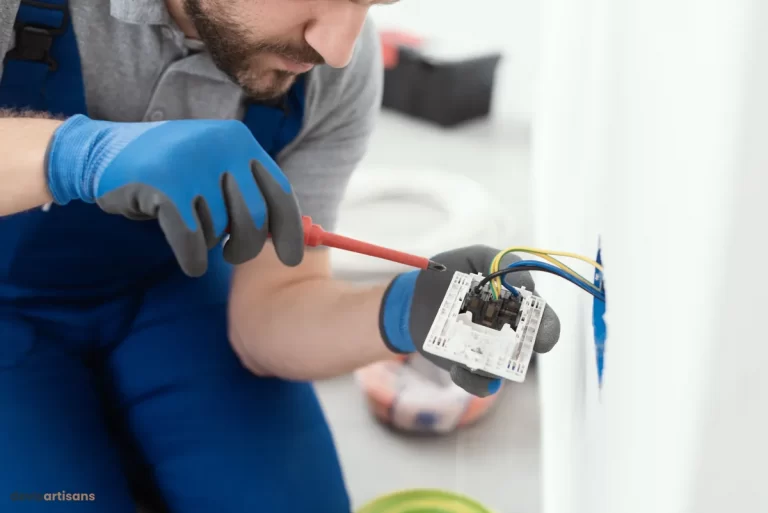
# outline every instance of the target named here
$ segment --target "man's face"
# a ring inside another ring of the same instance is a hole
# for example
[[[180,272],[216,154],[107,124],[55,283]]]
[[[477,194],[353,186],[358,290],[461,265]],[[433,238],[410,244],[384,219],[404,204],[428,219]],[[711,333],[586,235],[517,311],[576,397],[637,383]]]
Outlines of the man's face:
[[[322,55],[306,42],[304,35],[306,24],[311,18],[311,13],[301,13],[301,6],[309,3],[287,0],[184,0],[185,11],[192,20],[201,39],[205,44],[216,65],[242,87],[251,98],[262,100],[277,98],[289,90],[297,75],[308,71],[315,65],[326,62]]]

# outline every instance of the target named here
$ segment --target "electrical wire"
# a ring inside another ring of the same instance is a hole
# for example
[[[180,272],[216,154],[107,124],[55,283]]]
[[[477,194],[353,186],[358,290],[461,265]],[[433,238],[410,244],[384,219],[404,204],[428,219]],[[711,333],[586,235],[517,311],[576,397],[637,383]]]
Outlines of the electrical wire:
[[[507,275],[515,272],[534,271],[541,271],[551,273],[567,280],[589,293],[600,301],[605,301],[605,297],[604,293],[593,286],[588,286],[581,281],[568,273],[557,267],[547,263],[531,260],[524,260],[513,263],[503,270],[492,273],[479,282],[475,289],[477,292],[486,284],[497,278],[502,281],[504,288],[511,291],[515,288],[504,282],[502,278]]]
[[[496,255],[490,266],[490,273],[498,271],[501,259],[507,254],[514,252],[523,252],[535,255],[553,264],[575,278],[578,279],[588,286],[594,287],[591,281],[581,275],[551,255],[564,256],[572,258],[586,262],[602,271],[602,266],[598,263],[592,260],[577,254],[567,252],[543,250],[542,249],[525,247],[517,247],[503,250]],[[501,281],[497,279],[492,282],[492,290],[497,294],[501,292]]]
[[[544,250],[534,250],[534,248],[514,248],[516,252],[528,253],[539,257],[549,262],[558,267],[567,273],[572,275],[588,284],[592,283],[587,279],[561,261],[552,256]],[[499,270],[500,262],[505,255],[512,252],[512,251],[505,250],[496,256],[493,262],[492,261],[490,272],[494,272]],[[500,284],[496,284],[496,290],[500,292]]]
[[[517,252],[521,252],[539,255],[557,256],[576,259],[589,264],[602,272],[603,268],[601,264],[587,257],[575,253],[560,251],[546,250],[538,248],[526,247],[512,247],[500,251],[494,258],[494,260],[491,265],[495,265],[497,269],[502,258],[509,253]]]
[[[602,265],[595,261],[584,256],[569,252],[545,250],[537,248],[525,247],[511,247],[499,252],[492,261],[489,267],[489,274],[493,274],[499,270],[500,263],[503,257],[510,253],[517,252],[528,253],[539,257],[549,262],[564,272],[568,276],[559,275],[572,281],[577,280],[585,287],[589,288],[591,293],[602,293],[601,288],[597,287],[589,280],[559,260],[553,257],[553,255],[571,258],[585,262],[596,268],[601,272],[603,271]],[[491,280],[491,291],[494,298],[498,298],[502,288],[502,279],[497,277]]]

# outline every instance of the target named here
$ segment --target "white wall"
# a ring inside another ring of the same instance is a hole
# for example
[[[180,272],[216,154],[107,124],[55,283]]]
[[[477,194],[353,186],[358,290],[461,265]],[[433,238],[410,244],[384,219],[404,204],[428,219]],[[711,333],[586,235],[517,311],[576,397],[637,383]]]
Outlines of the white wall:
[[[703,513],[768,510],[764,465],[768,457],[768,384],[765,324],[767,273],[750,271],[767,251],[768,185],[768,56],[768,5],[762,0],[644,0],[545,0],[541,111],[534,124],[534,172],[537,239],[545,246],[571,244],[570,249],[584,251],[596,230],[603,236],[608,296],[608,334],[604,390],[597,396],[584,301],[550,278],[540,279],[542,293],[556,302],[564,322],[560,346],[541,360],[545,494],[544,513]]]
[[[602,218],[601,183],[603,154],[599,153],[605,139],[602,102],[605,94],[604,69],[605,52],[595,51],[594,38],[600,24],[587,1],[569,0],[542,0],[540,86],[533,126],[532,169],[535,246],[567,250],[592,257],[596,255],[599,237],[605,226]],[[591,296],[562,279],[540,273],[536,276],[537,288],[558,313],[562,324],[561,337],[557,348],[540,359],[540,389],[542,412],[542,457],[543,513],[609,513],[597,510],[600,483],[603,478],[600,441],[603,414],[598,394],[598,382],[591,329]],[[591,275],[582,267],[578,267],[587,276]]]
[[[414,31],[419,34],[458,42],[470,49],[494,48],[503,53],[504,59],[499,68],[497,87],[493,108],[496,115],[527,121],[531,118],[533,106],[535,73],[538,56],[538,2],[526,0],[403,0],[397,4],[377,6],[371,10],[374,19],[380,28],[396,28]]]

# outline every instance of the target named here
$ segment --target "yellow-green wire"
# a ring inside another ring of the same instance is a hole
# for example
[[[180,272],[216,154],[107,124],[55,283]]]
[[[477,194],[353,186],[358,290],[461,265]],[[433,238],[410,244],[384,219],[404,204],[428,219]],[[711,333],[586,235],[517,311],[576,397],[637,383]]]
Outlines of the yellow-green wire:
[[[589,264],[602,272],[603,268],[600,264],[593,260],[578,254],[568,252],[556,251],[551,251],[537,248],[527,247],[510,247],[500,252],[496,255],[491,263],[489,270],[489,274],[497,272],[502,258],[509,253],[518,252],[533,254],[553,264],[571,276],[577,279],[595,291],[601,291],[593,283],[559,260],[553,257],[553,255],[571,258],[582,261]],[[496,277],[491,282],[491,291],[495,300],[500,296],[502,287],[501,277]]]
[[[587,284],[591,285],[591,282],[561,261],[551,256],[547,253],[543,251],[524,250],[522,249],[514,248],[511,250],[506,250],[498,255],[491,267],[491,272],[495,272],[499,270],[500,260],[507,254],[513,251],[529,253],[540,257],[556,266],[572,276],[576,277]]]

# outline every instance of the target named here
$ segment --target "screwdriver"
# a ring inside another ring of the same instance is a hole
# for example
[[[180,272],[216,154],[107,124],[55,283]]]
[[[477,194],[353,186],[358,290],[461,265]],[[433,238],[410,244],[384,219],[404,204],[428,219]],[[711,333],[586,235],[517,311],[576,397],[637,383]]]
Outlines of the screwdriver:
[[[309,216],[302,216],[305,238],[305,245],[312,247],[325,246],[370,256],[406,265],[425,270],[445,271],[446,267],[427,258],[414,255],[388,248],[367,243],[359,240],[325,231],[320,225],[314,224]]]
[[[427,258],[364,242],[359,240],[325,231],[320,225],[313,223],[311,216],[302,216],[305,245],[311,247],[324,246],[366,255],[398,263],[425,270],[445,271],[446,267],[442,264],[433,261]]]

